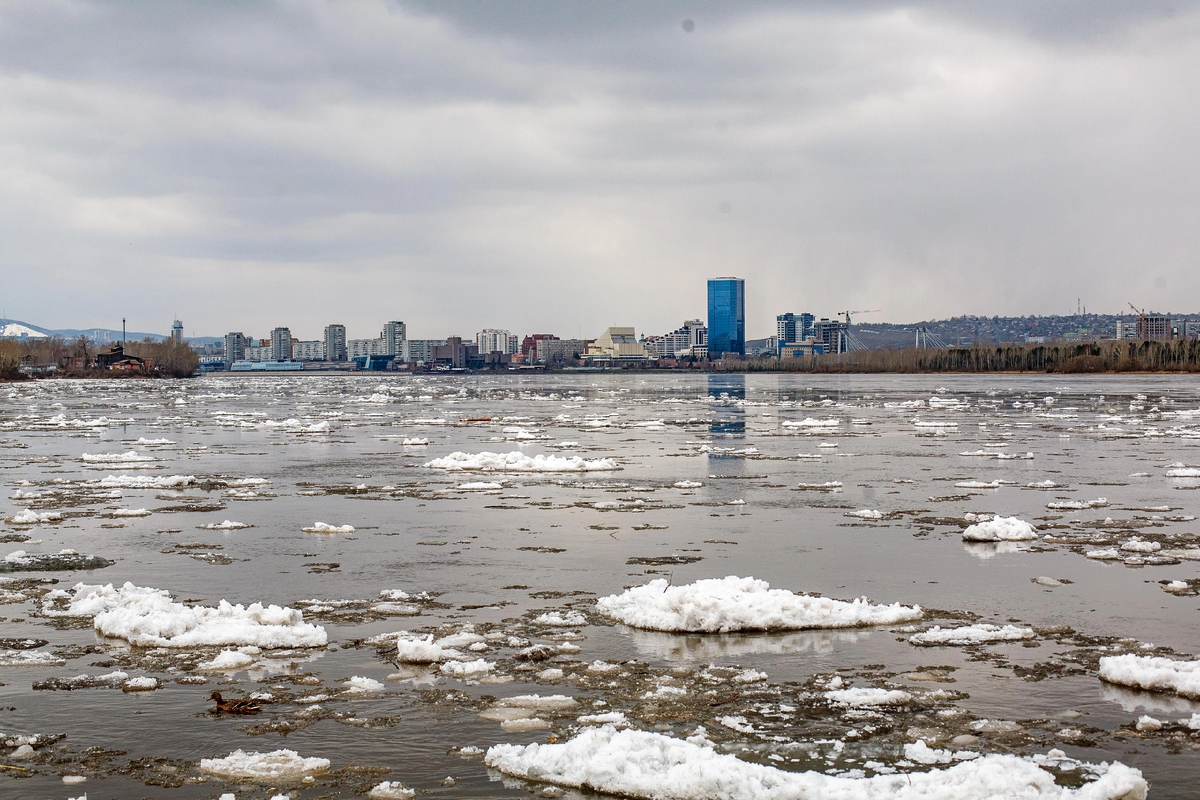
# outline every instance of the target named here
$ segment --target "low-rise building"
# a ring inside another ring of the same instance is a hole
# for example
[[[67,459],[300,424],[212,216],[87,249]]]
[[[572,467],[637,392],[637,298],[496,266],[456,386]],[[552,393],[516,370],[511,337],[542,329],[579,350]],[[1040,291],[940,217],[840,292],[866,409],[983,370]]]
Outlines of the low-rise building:
[[[457,336],[447,338],[445,345],[438,345],[433,348],[432,361],[435,365],[457,369],[463,369],[468,367],[472,358],[478,355],[478,347],[473,344],[464,344],[462,338]]]
[[[630,362],[656,359],[658,355],[648,350],[637,340],[634,327],[610,327],[588,346],[587,361]]]

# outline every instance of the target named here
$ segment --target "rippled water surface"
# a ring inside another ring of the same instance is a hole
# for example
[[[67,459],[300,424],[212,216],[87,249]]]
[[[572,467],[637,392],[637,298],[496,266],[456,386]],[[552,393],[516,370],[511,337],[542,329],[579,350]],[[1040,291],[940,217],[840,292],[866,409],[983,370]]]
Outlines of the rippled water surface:
[[[1192,377],[554,375],[519,377],[220,377],[182,382],[52,381],[0,386],[0,512],[9,521],[28,509],[46,521],[0,525],[8,553],[47,554],[69,549],[113,561],[101,570],[7,571],[0,576],[0,632],[11,652],[42,653],[53,665],[0,667],[0,734],[44,736],[29,759],[0,758],[0,794],[7,797],[192,797],[352,796],[390,779],[435,797],[524,797],[543,789],[492,775],[471,748],[569,738],[583,715],[620,709],[633,727],[685,736],[702,724],[722,749],[774,766],[844,773],[902,761],[905,742],[1028,755],[1058,748],[1085,762],[1119,760],[1144,770],[1154,797],[1189,797],[1200,780],[1197,732],[1138,734],[1131,726],[1140,715],[1186,720],[1200,705],[1179,697],[1133,692],[1100,682],[1095,663],[1105,652],[1156,652],[1184,658],[1200,654],[1197,479],[1168,474],[1200,465],[1200,384]],[[241,671],[201,670],[196,653],[149,649],[100,636],[86,619],[45,616],[43,595],[49,590],[129,581],[193,604],[267,602],[297,608],[329,634],[327,648],[257,652]],[[752,576],[793,591],[923,606],[927,618],[915,625],[771,634],[683,635],[633,630],[597,615],[594,600],[661,577],[676,585],[727,575]],[[333,771],[308,784],[225,784],[200,772],[197,762],[242,749],[328,758]],[[481,681],[396,662],[375,636],[400,630],[462,636],[462,651],[492,664]],[[457,472],[425,466],[458,451],[612,459],[617,469],[585,472]],[[918,629],[969,621],[1032,626],[1034,639],[979,647],[916,647],[907,640]],[[847,685],[906,689],[919,699],[911,708],[840,710],[819,699],[835,674]],[[1013,515],[1036,525],[1041,538],[1025,542],[963,543],[966,514]],[[51,679],[116,672],[159,679],[155,691],[33,689]],[[497,713],[497,698],[531,694],[575,696],[570,709]],[[213,715],[207,696],[268,697],[257,716]],[[120,477],[182,477],[174,487],[130,488]],[[352,676],[374,679],[384,688],[355,694],[345,687]],[[545,721],[540,728],[500,720],[523,715]],[[354,532],[307,533],[318,521]],[[625,666],[610,672],[587,668],[596,660]],[[227,520],[253,527],[206,529]],[[1086,557],[1113,548],[1115,560]]]

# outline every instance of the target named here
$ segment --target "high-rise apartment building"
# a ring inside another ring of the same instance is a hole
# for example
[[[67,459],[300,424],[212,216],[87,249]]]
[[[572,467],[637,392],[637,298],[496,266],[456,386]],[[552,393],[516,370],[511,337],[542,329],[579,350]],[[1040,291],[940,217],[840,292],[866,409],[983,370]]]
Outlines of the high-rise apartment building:
[[[271,360],[278,361],[284,361],[291,360],[292,356],[292,338],[289,327],[278,327],[272,330],[270,342],[271,352]]]
[[[736,277],[725,277],[708,280],[708,354],[715,359],[727,354],[745,356],[745,309],[744,280]]]
[[[343,362],[347,360],[346,326],[339,324],[331,324],[326,326],[323,339],[324,349],[324,360],[332,362]]]
[[[518,351],[518,338],[507,330],[493,329],[484,329],[476,334],[476,344],[479,353],[485,353],[499,352],[505,354],[512,354]]]
[[[183,344],[183,325],[181,321],[177,319],[175,319],[172,326],[171,339],[174,345],[178,346]]]
[[[402,321],[388,321],[384,327],[381,336],[385,341],[386,355],[400,356],[403,354],[404,344],[407,338],[406,333],[406,324]]]
[[[686,320],[680,328],[661,336],[648,338],[645,343],[647,349],[653,351],[662,358],[674,358],[692,354],[693,348],[707,344],[707,331],[702,320],[698,319]]]
[[[809,313],[796,314],[792,313],[777,315],[776,347],[781,352],[785,345],[799,343],[812,336],[815,316]]]
[[[246,356],[245,352],[247,344],[247,338],[240,332],[230,332],[225,335],[224,340],[224,357],[226,369],[230,369],[233,362],[245,360]]]

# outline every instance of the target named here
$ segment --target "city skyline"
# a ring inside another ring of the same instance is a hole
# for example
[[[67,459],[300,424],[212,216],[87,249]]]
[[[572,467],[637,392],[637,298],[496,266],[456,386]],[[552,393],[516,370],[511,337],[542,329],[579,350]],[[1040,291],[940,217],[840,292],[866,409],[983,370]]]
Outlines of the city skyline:
[[[703,311],[703,278],[734,272],[759,287],[747,297],[747,338],[769,336],[776,308],[883,308],[887,320],[1067,312],[1081,295],[1089,308],[1117,313],[1129,302],[1163,308],[1200,291],[1199,238],[1189,214],[1200,171],[1192,154],[1200,54],[1200,12],[1195,3],[1089,4],[1085,12],[1043,3],[685,4],[566,6],[515,2],[504,11],[474,3],[346,2],[336,9],[304,0],[283,6],[179,4],[149,15],[138,3],[8,4],[0,12],[0,85],[10,123],[0,134],[9,170],[0,188],[4,313],[51,327],[120,318],[208,320],[201,336],[241,327],[265,332],[285,316],[297,330],[389,317],[400,299],[413,329],[467,332],[475,323],[586,336],[620,319],[662,332]]]

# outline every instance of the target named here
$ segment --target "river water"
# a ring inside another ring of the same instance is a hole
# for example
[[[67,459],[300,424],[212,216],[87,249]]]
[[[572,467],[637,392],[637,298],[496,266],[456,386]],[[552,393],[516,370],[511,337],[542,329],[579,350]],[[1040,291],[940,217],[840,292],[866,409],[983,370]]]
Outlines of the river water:
[[[1200,381],[1187,376],[745,376],[576,374],[523,376],[225,376],[183,381],[41,381],[0,387],[0,516],[12,521],[24,509],[62,519],[0,525],[9,550],[41,555],[68,549],[113,561],[102,569],[3,573],[0,639],[36,641],[9,651],[48,654],[42,666],[0,666],[0,734],[46,736],[24,760],[1,756],[0,793],[6,797],[273,797],[355,796],[388,779],[435,797],[525,797],[554,791],[491,774],[474,748],[569,738],[582,715],[621,710],[633,727],[684,736],[702,724],[720,749],[782,768],[858,775],[902,760],[906,741],[990,753],[1038,754],[1056,748],[1084,762],[1120,761],[1143,770],[1155,798],[1194,796],[1200,773],[1194,734],[1133,731],[1139,716],[1185,721],[1200,705],[1174,695],[1133,692],[1100,682],[1095,660],[1111,651],[1200,654],[1197,543],[1197,479],[1167,474],[1200,463]],[[86,619],[45,616],[42,596],[51,589],[126,582],[161,589],[187,604],[271,603],[298,608],[329,634],[325,649],[250,652],[246,670],[206,670],[174,652],[101,636]],[[730,575],[751,576],[792,591],[922,606],[928,617],[917,625],[770,634],[658,634],[617,625],[594,613],[594,600],[661,577],[675,585]],[[466,680],[396,661],[370,637],[400,631],[467,635],[492,671]],[[283,748],[330,761],[331,771],[309,782],[226,783],[199,770],[199,760]],[[458,451],[612,459],[618,469],[586,472],[453,472],[424,466]],[[1031,639],[978,647],[917,647],[907,641],[914,630],[971,621],[1033,627]],[[927,698],[913,708],[847,712],[814,701],[835,673],[854,686],[902,688]],[[1035,524],[1043,538],[1022,542],[964,543],[967,513],[1012,515]],[[158,678],[157,691],[33,689],[52,679],[114,672]],[[572,695],[573,709],[495,713],[498,697]],[[212,690],[270,698],[255,717],[210,713]],[[693,691],[706,680],[708,701],[667,703],[655,687],[674,685]],[[173,487],[113,488],[122,477],[193,477]],[[600,681],[593,661],[627,665]],[[345,691],[354,676],[379,681],[363,692]],[[319,522],[355,529],[344,533],[305,532]],[[428,596],[380,605],[392,590]],[[1120,557],[1098,561],[1085,553],[1107,547]],[[570,625],[537,622],[554,611]],[[544,644],[540,662],[519,654]],[[226,520],[253,527],[205,529]]]

